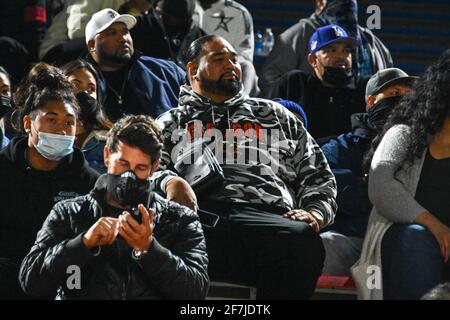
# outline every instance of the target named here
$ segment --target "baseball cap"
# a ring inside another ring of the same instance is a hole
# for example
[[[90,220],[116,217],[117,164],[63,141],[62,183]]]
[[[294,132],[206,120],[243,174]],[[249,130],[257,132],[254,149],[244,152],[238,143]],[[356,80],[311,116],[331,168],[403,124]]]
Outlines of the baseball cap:
[[[300,105],[293,101],[279,98],[272,99],[277,102],[293,113],[299,115],[301,119],[300,119],[303,123],[306,129],[308,128],[308,122],[306,113],[302,107]]]
[[[411,85],[419,77],[410,76],[402,70],[398,68],[388,68],[386,69],[380,70],[371,77],[368,82],[366,86],[366,100],[368,96],[372,96],[378,93],[385,88],[397,84],[404,84]]]
[[[125,14],[121,15],[114,10],[109,8],[107,8],[102,10],[95,13],[91,18],[87,24],[85,30],[86,43],[93,39],[99,33],[105,30],[111,25],[116,22],[121,22],[125,24],[128,29],[132,29],[136,23],[136,18],[131,15]]]
[[[354,48],[357,44],[357,40],[354,38],[349,36],[347,32],[341,27],[337,25],[331,24],[318,28],[311,37],[309,41],[309,45],[310,53],[313,54],[322,48],[332,43],[339,41],[345,41],[350,43]]]

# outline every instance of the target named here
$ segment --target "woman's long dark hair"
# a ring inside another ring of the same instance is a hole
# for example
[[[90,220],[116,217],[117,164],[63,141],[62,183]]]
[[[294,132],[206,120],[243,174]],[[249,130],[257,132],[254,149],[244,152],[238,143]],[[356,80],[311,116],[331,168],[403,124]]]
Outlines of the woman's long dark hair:
[[[97,72],[93,66],[88,62],[82,59],[78,59],[69,62],[62,67],[64,74],[68,77],[77,70],[84,69],[91,73],[95,79],[96,83],[97,103],[97,112],[93,114],[83,114],[83,108],[81,108],[80,113],[80,118],[82,118],[84,126],[90,131],[93,130],[108,130],[113,126],[112,122],[108,118],[101,102],[102,100],[101,93],[99,89],[99,76]]]
[[[420,157],[428,145],[430,136],[433,136],[442,129],[445,119],[450,116],[450,50],[447,50],[425,72],[414,84],[411,92],[402,99],[400,103],[392,112],[384,126],[383,131],[373,140],[371,149],[366,155],[363,166],[366,173],[367,173],[375,151],[387,131],[396,124],[406,124],[410,129],[410,136],[409,143],[406,150],[404,163],[412,164],[415,159]]]

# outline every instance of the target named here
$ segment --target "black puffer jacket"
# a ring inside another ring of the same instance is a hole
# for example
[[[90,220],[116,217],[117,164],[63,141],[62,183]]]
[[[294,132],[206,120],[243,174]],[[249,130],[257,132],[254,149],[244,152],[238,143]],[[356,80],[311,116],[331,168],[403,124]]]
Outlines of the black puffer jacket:
[[[98,255],[85,247],[82,240],[85,233],[100,217],[106,216],[104,198],[106,190],[105,175],[99,178],[93,191],[87,195],[58,203],[52,210],[39,233],[35,244],[22,263],[19,279],[26,293],[33,296],[46,296],[58,291],[57,299],[205,299],[208,288],[207,264],[208,260],[204,235],[197,215],[187,208],[166,200],[155,194],[151,205],[156,211],[155,219],[154,238],[149,252],[139,261],[132,259],[131,249],[120,235],[112,245],[101,247]],[[74,265],[80,267],[81,289],[69,289],[66,282],[72,283],[69,278],[72,274],[68,271],[68,267]]]

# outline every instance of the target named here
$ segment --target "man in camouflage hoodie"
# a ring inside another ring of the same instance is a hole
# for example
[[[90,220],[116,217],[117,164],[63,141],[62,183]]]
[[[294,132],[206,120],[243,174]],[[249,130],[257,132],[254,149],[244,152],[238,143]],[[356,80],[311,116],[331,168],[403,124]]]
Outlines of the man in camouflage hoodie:
[[[324,251],[318,231],[332,222],[336,211],[336,184],[327,162],[320,149],[301,123],[292,113],[273,101],[248,97],[242,90],[241,71],[236,52],[228,42],[219,36],[205,36],[193,42],[186,55],[189,85],[184,85],[181,90],[178,108],[171,109],[156,120],[163,130],[166,139],[160,166],[176,171],[189,148],[200,140],[204,145],[212,149],[223,170],[224,182],[198,195],[201,208],[219,214],[220,220],[216,227],[205,231],[210,262],[209,272],[213,280],[234,282],[257,286],[257,299],[306,299],[310,297],[323,267]]]

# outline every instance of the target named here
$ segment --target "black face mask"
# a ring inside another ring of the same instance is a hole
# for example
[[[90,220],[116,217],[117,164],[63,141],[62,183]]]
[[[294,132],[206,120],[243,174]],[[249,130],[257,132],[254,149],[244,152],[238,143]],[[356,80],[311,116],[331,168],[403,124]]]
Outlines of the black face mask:
[[[92,97],[85,92],[84,91],[79,93],[76,96],[78,103],[80,107],[80,115],[79,117],[81,121],[89,123],[89,122],[93,122],[97,115],[98,109],[98,105],[97,100]]]
[[[13,108],[12,106],[11,99],[9,96],[2,94],[0,94],[0,119],[9,112]]]
[[[398,105],[402,97],[403,96],[393,96],[391,97],[387,97],[376,103],[373,107],[368,110],[368,120],[370,125],[380,133],[383,128],[384,124],[385,124],[390,113],[396,105]]]
[[[146,205],[150,194],[150,183],[148,179],[139,179],[133,171],[127,171],[119,175],[116,175],[108,173],[107,176],[107,190],[114,200],[124,207],[130,207],[134,208],[141,203]]]
[[[353,72],[351,68],[342,68],[328,67],[324,67],[323,81],[324,81],[329,84],[334,86],[339,87],[345,86],[350,84],[353,78]]]

